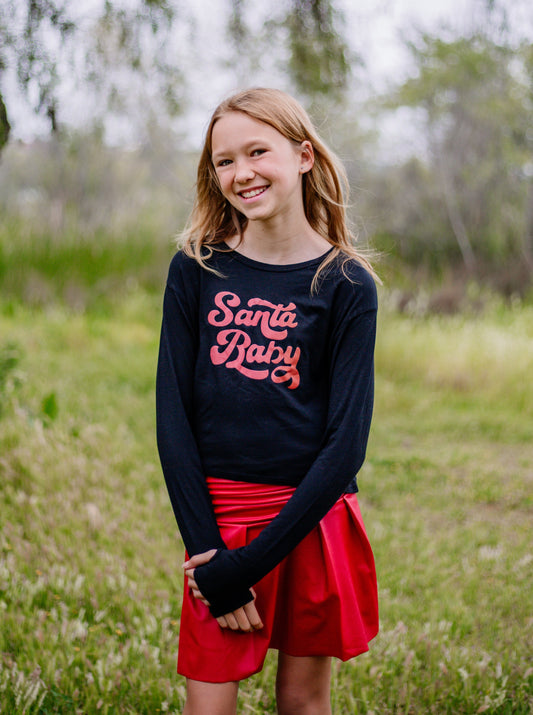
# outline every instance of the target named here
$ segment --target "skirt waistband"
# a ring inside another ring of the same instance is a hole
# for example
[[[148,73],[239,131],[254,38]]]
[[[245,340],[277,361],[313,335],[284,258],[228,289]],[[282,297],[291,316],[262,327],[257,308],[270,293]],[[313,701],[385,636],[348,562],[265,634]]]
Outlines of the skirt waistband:
[[[295,491],[295,487],[276,485],[250,483],[211,477],[206,478],[218,524],[238,524],[257,525],[269,523],[279,512]]]

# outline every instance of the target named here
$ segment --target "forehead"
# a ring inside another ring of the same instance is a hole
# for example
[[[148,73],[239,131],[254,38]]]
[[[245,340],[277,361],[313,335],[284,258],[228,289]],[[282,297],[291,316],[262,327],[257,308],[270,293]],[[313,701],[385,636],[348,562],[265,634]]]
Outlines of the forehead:
[[[281,142],[290,142],[277,129],[266,123],[253,118],[242,112],[233,111],[225,114],[214,124],[211,137],[212,155],[238,150],[242,146],[258,141]]]

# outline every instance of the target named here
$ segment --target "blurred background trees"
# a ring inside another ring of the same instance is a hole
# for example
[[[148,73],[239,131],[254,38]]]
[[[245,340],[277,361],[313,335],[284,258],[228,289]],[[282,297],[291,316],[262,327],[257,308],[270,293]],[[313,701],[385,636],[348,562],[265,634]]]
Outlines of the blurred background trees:
[[[411,27],[402,40],[410,58],[409,73],[378,93],[372,87],[371,68],[364,67],[360,30],[347,22],[347,4],[339,0],[283,0],[272,7],[260,8],[250,0],[221,0],[207,4],[219,14],[205,33],[201,16],[188,5],[171,0],[104,0],[77,4],[71,0],[0,0],[0,231],[0,286],[17,293],[14,280],[35,282],[37,274],[51,284],[45,294],[56,295],[61,281],[53,267],[55,247],[69,245],[73,262],[76,244],[97,253],[103,243],[124,245],[135,239],[154,248],[141,251],[143,267],[124,259],[123,274],[148,274],[157,285],[171,249],[171,235],[181,228],[191,204],[198,130],[219,98],[234,87],[261,84],[279,86],[296,94],[322,126],[327,140],[347,164],[353,190],[351,214],[362,238],[383,252],[382,269],[386,281],[415,290],[421,285],[460,286],[457,304],[471,282],[491,286],[508,295],[531,296],[533,262],[533,73],[532,28],[515,21],[526,0],[471,0],[471,21],[463,26],[440,25],[432,30]],[[50,132],[25,143],[15,138],[31,113],[42,117]],[[386,148],[391,125],[406,146],[391,157]],[[25,263],[31,279],[12,271],[14,261]]]
[[[179,110],[180,76],[181,68],[167,60],[168,43],[177,18],[175,10],[167,0],[135,0],[128,2],[93,1],[78,3],[67,0],[0,0],[0,106],[5,110],[0,116],[4,138],[9,134],[9,101],[6,97],[6,88],[10,82],[11,96],[15,85],[27,101],[27,108],[46,117],[52,132],[58,133],[62,105],[66,93],[82,89],[102,107],[100,112],[90,112],[98,121],[104,114],[130,110],[129,95],[137,99],[134,82],[142,81],[150,89],[152,98],[165,98],[165,110],[171,113]]]
[[[532,195],[533,159],[531,44],[524,42],[513,43],[510,35],[502,31],[496,38],[492,36],[491,12],[487,11],[486,26],[476,28],[466,36],[448,37],[420,33],[408,42],[417,72],[384,101],[390,108],[407,107],[417,111],[424,140],[423,161],[410,159],[401,169],[385,178],[391,201],[396,194],[398,206],[387,233],[398,236],[397,249],[412,262],[428,261],[445,265],[461,263],[468,275],[497,271],[496,283],[507,290],[513,290],[509,278],[527,284],[533,268],[531,208]],[[411,186],[407,209],[401,210],[402,192],[398,190],[398,180]],[[434,246],[437,250],[437,257],[431,255]],[[413,197],[412,186],[418,187]]]

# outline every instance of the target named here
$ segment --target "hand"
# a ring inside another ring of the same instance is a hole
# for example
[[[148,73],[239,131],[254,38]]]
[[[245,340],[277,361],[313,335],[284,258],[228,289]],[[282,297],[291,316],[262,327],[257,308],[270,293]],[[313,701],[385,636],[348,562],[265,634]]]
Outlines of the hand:
[[[235,630],[240,630],[244,632],[252,632],[255,630],[262,629],[263,625],[255,605],[255,593],[252,588],[254,600],[235,610],[216,619],[220,627]],[[192,589],[193,596],[203,602],[206,606],[210,605],[199,589],[194,577],[194,572],[195,568],[210,561],[216,552],[216,548],[209,551],[197,554],[184,563],[183,567],[188,580],[188,587]]]
[[[188,580],[188,587],[192,590],[193,596],[201,601],[209,607],[209,603],[202,594],[194,578],[194,572],[195,568],[210,561],[216,553],[216,549],[210,549],[212,550],[195,555],[187,561],[182,566],[185,571],[185,574]]]

